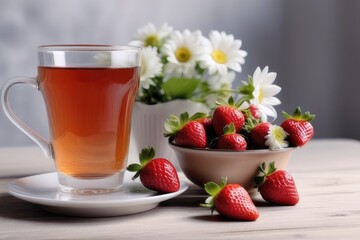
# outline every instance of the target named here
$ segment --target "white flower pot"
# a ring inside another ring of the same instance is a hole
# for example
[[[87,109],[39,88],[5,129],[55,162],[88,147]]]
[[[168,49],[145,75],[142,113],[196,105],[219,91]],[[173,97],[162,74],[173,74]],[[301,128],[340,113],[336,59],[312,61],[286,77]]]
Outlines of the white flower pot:
[[[135,146],[132,150],[137,152],[132,154],[137,156],[142,149],[147,146],[151,146],[155,148],[156,152],[156,157],[160,157],[165,158],[171,161],[177,169],[180,169],[175,153],[168,145],[168,139],[162,135],[165,131],[164,122],[169,116],[171,114],[178,116],[182,113],[186,111],[191,115],[197,112],[207,112],[208,110],[204,104],[193,102],[189,100],[174,100],[169,102],[152,105],[148,105],[140,102],[135,102],[132,115],[132,132],[133,142]]]

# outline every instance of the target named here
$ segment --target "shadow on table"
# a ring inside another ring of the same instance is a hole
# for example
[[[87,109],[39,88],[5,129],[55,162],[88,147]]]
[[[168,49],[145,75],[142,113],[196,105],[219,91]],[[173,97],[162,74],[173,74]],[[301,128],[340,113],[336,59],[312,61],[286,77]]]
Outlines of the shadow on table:
[[[123,222],[123,220],[130,219],[135,217],[139,218],[139,215],[146,215],[150,213],[145,212],[132,215],[113,217],[93,217],[95,218],[87,217],[74,217],[62,215],[53,214],[48,212],[44,210],[39,206],[35,204],[24,201],[16,198],[6,193],[2,193],[4,194],[0,194],[0,217],[19,220],[23,221],[42,222],[50,223],[48,222],[63,224],[73,223],[100,222],[111,221],[115,218],[121,218]]]
[[[199,207],[200,204],[204,202],[208,195],[202,188],[192,185],[190,185],[188,189],[182,194],[176,197],[166,201],[160,203],[160,206],[165,207],[174,207],[172,206],[181,207]]]

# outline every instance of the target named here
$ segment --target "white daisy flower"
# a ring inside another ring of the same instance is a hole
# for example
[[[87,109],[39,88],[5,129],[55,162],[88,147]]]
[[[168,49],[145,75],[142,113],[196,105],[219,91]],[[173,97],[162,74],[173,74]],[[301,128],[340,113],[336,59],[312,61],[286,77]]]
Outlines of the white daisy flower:
[[[143,27],[139,29],[138,30],[136,37],[135,35],[135,40],[131,41],[128,45],[142,46],[140,47],[154,46],[158,47],[170,36],[173,31],[173,28],[166,23],[165,23],[159,27],[159,29],[154,25],[152,23],[148,23]]]
[[[151,86],[149,85],[155,85],[155,84],[152,80],[152,78],[162,73],[162,69],[163,65],[155,47],[146,47],[142,49],[141,56],[141,62],[140,87],[147,89]]]
[[[269,67],[267,66],[262,70],[258,67],[257,67],[252,77],[252,82],[254,89],[252,93],[253,99],[250,100],[250,104],[254,104],[259,110],[261,114],[262,121],[267,121],[267,116],[273,117],[275,120],[277,116],[277,113],[273,106],[281,104],[280,99],[273,97],[281,91],[281,87],[276,85],[272,84],[276,78],[276,72],[268,72]]]
[[[170,75],[181,77],[181,76],[188,77],[194,77],[196,73],[196,69],[195,66],[199,59],[204,53],[204,47],[203,43],[204,39],[202,36],[200,31],[191,32],[188,30],[182,31],[184,32],[175,31],[172,35],[163,46],[163,50],[162,52],[167,58],[168,63],[166,65],[165,72]]]
[[[224,85],[230,87],[231,87],[234,80],[235,80],[236,76],[235,72],[231,71],[224,75],[220,75],[219,73],[211,75],[209,77],[207,80],[208,85],[210,90],[217,90],[221,89]]]
[[[211,75],[217,72],[222,75],[224,75],[227,73],[228,69],[232,69],[233,71],[240,72],[242,71],[241,64],[246,63],[244,58],[248,55],[246,51],[240,49],[242,44],[242,40],[235,40],[233,35],[228,35],[224,32],[212,31],[209,35],[209,39],[206,39],[206,45],[207,53],[201,60],[201,67],[208,70],[210,75]]]
[[[279,149],[288,147],[289,144],[288,143],[285,139],[286,138],[288,134],[286,133],[282,127],[276,125],[272,125],[270,128],[267,136],[264,137],[268,140],[266,140],[265,145],[269,146],[269,149],[272,150],[279,150]]]

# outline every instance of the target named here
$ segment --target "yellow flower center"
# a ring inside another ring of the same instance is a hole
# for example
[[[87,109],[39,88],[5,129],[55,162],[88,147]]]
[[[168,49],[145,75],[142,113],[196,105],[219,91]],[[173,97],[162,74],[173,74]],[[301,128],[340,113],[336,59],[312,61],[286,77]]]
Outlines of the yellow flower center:
[[[158,46],[159,44],[159,40],[157,36],[155,35],[150,35],[146,37],[145,42],[145,46]]]
[[[258,98],[260,104],[262,102],[264,97],[263,92],[263,91],[261,88],[259,91],[259,95]]]
[[[187,48],[181,47],[177,49],[176,50],[175,55],[178,61],[183,63],[184,62],[188,62],[191,57],[191,53]]]
[[[220,63],[218,64],[222,64],[226,63],[227,59],[227,57],[225,53],[223,51],[219,50],[214,50],[211,54],[211,55],[215,62]]]
[[[283,142],[286,137],[286,133],[281,127],[277,126],[275,126],[272,131],[273,134],[276,141],[279,142]]]

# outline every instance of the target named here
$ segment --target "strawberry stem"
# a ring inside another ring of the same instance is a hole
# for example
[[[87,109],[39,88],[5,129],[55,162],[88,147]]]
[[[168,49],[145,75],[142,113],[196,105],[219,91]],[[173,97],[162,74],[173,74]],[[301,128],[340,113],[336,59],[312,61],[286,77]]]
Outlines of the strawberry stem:
[[[152,147],[148,146],[141,150],[140,154],[139,155],[140,164],[136,163],[130,164],[126,169],[131,172],[136,172],[134,176],[133,175],[132,180],[135,180],[140,174],[145,165],[155,157],[155,149]]]

